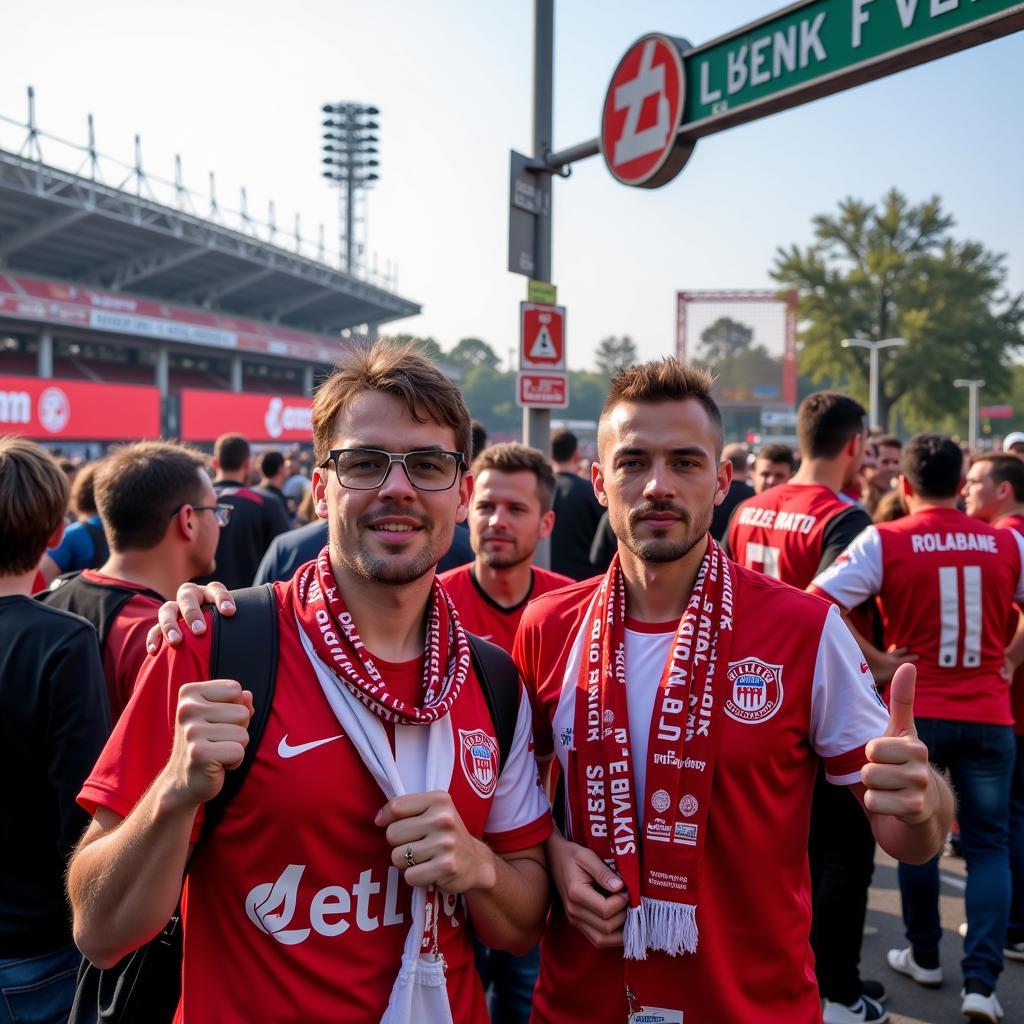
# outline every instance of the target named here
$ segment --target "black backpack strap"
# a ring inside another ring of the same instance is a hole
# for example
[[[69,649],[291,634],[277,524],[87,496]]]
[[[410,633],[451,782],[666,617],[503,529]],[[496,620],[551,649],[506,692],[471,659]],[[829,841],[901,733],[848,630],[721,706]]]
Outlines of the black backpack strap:
[[[513,742],[517,721],[520,701],[518,675],[514,662],[504,650],[472,633],[467,632],[474,668],[480,682],[494,726],[499,746],[499,773],[507,762]]]
[[[232,591],[236,611],[232,617],[223,617],[214,609],[212,624],[210,674],[212,678],[236,679],[252,693],[254,710],[249,726],[249,739],[242,762],[236,769],[226,772],[224,784],[219,794],[206,805],[202,835],[206,834],[221,820],[228,804],[239,792],[254,759],[268,719],[273,697],[277,666],[278,640],[277,609],[272,585],[265,585]]]

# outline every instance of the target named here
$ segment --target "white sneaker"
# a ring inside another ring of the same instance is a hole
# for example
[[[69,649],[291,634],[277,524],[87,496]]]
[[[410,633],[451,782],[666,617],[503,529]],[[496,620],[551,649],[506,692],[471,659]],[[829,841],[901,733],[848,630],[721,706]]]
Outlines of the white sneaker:
[[[962,994],[963,998],[961,1013],[969,1019],[990,1022],[990,1024],[997,1024],[1005,1015],[994,991],[988,996],[978,993]]]
[[[937,987],[942,984],[943,976],[942,968],[923,968],[914,959],[912,949],[908,947],[903,949],[890,949],[887,954],[887,962],[892,969],[909,977],[917,983],[926,987]]]
[[[886,1010],[876,1001],[866,996],[862,996],[851,1006],[826,999],[823,1002],[823,1024],[885,1024],[889,1019]]]
[[[966,938],[968,929],[968,925],[966,921],[960,924],[957,929],[958,934],[963,938]]]

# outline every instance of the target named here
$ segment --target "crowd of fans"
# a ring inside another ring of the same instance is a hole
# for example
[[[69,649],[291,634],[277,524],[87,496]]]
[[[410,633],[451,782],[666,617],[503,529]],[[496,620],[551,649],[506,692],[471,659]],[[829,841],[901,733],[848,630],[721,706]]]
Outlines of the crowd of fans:
[[[625,979],[626,1011],[638,1020],[683,1020],[683,1015],[645,1018],[642,1012],[668,1006],[633,998],[631,987],[649,984],[629,952],[632,884],[616,858],[572,853],[547,840],[547,805],[537,809],[532,720],[546,795],[554,801],[557,828],[579,844],[593,810],[577,805],[562,747],[577,754],[565,695],[576,685],[567,666],[545,715],[545,681],[530,681],[531,631],[555,621],[556,640],[569,635],[559,595],[584,594],[580,617],[592,598],[582,581],[613,578],[632,550],[625,535],[645,529],[657,540],[676,523],[706,531],[743,571],[751,570],[818,596],[805,610],[837,607],[850,635],[838,642],[881,695],[898,704],[900,691],[890,691],[902,665],[917,670],[916,731],[958,797],[956,834],[968,871],[961,1002],[968,1018],[998,1022],[1003,1014],[995,989],[1005,960],[1024,961],[1024,434],[1005,438],[1005,452],[970,452],[934,433],[908,439],[865,428],[865,410],[849,397],[823,391],[803,401],[797,447],[719,443],[721,501],[711,509],[689,504],[687,486],[662,476],[698,472],[700,444],[680,436],[662,465],[638,439],[617,460],[647,482],[631,513],[617,513],[608,436],[622,430],[615,408],[713,403],[691,380],[691,390],[609,398],[594,464],[580,456],[576,437],[568,430],[551,436],[551,457],[513,442],[489,445],[480,424],[463,433],[458,393],[449,396],[417,362],[412,369],[428,380],[405,421],[400,391],[365,383],[337,396],[326,425],[314,418],[315,452],[261,450],[236,433],[219,437],[210,458],[179,442],[136,442],[86,464],[57,460],[30,441],[0,436],[0,735],[8,784],[0,848],[0,989],[12,1020],[67,1021],[82,955],[108,967],[160,928],[176,903],[189,847],[197,839],[191,821],[179,832],[173,883],[161,883],[126,847],[157,850],[135,821],[152,777],[136,773],[187,761],[181,736],[191,706],[178,685],[200,683],[209,648],[188,647],[212,622],[202,599],[216,597],[226,615],[234,609],[223,591],[276,583],[281,615],[280,663],[302,651],[302,603],[332,592],[332,569],[358,630],[352,651],[370,651],[401,696],[386,722],[401,722],[401,708],[422,703],[418,677],[394,683],[410,646],[423,643],[423,619],[408,632],[399,595],[435,570],[462,627],[514,657],[527,686],[512,706],[508,744],[490,700],[494,732],[455,728],[455,762],[481,801],[472,832],[500,854],[492,883],[516,896],[497,912],[463,865],[417,883],[414,892],[443,892],[427,910],[398,903],[398,881],[367,872],[315,894],[310,925],[322,938],[348,929],[350,901],[369,944],[379,917],[430,925],[406,943],[425,950],[447,943],[450,1016],[412,1009],[389,1020],[482,1020],[476,981],[470,982],[451,931],[469,923],[479,935],[473,955],[493,1021],[622,1019],[620,991],[604,1017],[566,1015],[552,986],[577,993],[607,974]],[[859,976],[860,949],[877,839],[875,805],[854,788],[864,757],[864,740],[882,731],[833,736],[822,709],[807,728],[821,758],[809,800],[810,935],[824,1024],[886,1020],[884,981]],[[908,945],[887,955],[891,969],[925,986],[939,986],[938,857],[899,866]],[[414,872],[430,852],[425,835],[404,827],[444,812],[449,803],[414,804],[432,769],[380,796],[394,871]],[[245,898],[243,911],[273,947],[299,949],[309,933],[291,921],[302,869],[269,876]],[[601,956],[544,963],[537,930],[507,908],[547,907],[547,884],[537,882],[546,848],[563,917],[552,916],[549,934],[584,936]],[[396,996],[355,982],[339,967],[340,1003],[314,1002],[289,1020],[378,1020]],[[781,658],[749,659],[748,686],[762,687],[748,714],[741,707],[726,712],[735,721],[772,716],[789,686],[797,693],[797,669]],[[128,887],[117,896],[97,880],[100,875],[132,870],[155,895],[154,911],[104,939],[92,905],[120,918]],[[240,844],[264,850],[258,818],[229,812],[219,829],[227,852],[206,848],[191,882],[210,899],[210,880]],[[186,928],[184,996],[176,1020],[220,1020],[190,985],[190,966],[222,929],[236,926],[211,911],[214,926]],[[389,577],[373,558],[389,536],[418,533],[432,539],[414,577]],[[191,699],[225,712],[201,721],[224,744],[252,712],[239,687],[204,691]],[[352,709],[313,724],[309,734],[269,729],[281,757],[352,734]],[[280,985],[309,990],[309,977],[336,969],[313,956]],[[808,1022],[800,983],[761,977]],[[806,674],[815,697],[823,667],[812,662],[835,611],[812,631],[812,661]],[[406,427],[393,452],[354,446],[386,444],[381,410]],[[694,1024],[742,1018],[713,1014],[715,995],[686,1009]],[[677,836],[711,791],[698,798],[678,792]],[[655,629],[627,607],[624,644]],[[64,882],[72,855],[89,825],[71,875],[74,930]],[[717,950],[741,973],[753,950]],[[386,583],[379,625],[366,586]],[[532,564],[538,544],[549,537],[550,571]],[[359,389],[385,406],[359,413]],[[277,997],[263,993],[265,1018],[277,1020]],[[855,748],[863,759],[837,768],[834,757]],[[450,509],[439,499],[475,479]],[[714,920],[701,924],[701,942],[714,945]],[[374,974],[366,952],[352,977]],[[471,840],[443,832],[452,850]],[[330,563],[343,550],[350,575]],[[764,1016],[742,1019],[778,1021],[766,998]],[[155,819],[172,812],[153,802],[148,813]],[[447,645],[461,635],[449,621]]]

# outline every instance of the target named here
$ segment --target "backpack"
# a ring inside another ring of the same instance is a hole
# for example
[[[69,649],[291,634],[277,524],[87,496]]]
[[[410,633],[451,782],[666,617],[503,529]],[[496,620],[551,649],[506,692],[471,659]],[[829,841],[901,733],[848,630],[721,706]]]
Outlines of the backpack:
[[[227,619],[214,610],[212,619],[210,677],[237,679],[252,692],[254,712],[249,724],[249,739],[241,765],[227,774],[220,793],[206,804],[203,823],[192,856],[223,816],[230,801],[237,795],[253,762],[268,719],[274,692],[278,646],[277,611],[271,584],[232,591],[237,612]],[[179,908],[160,934],[110,968],[99,969],[83,958],[78,974],[75,996],[68,1024],[170,1024],[179,1002],[183,951]],[[518,677],[512,660],[502,649],[472,634],[468,634],[474,668],[480,681],[498,739],[500,772],[510,753],[518,715]]]

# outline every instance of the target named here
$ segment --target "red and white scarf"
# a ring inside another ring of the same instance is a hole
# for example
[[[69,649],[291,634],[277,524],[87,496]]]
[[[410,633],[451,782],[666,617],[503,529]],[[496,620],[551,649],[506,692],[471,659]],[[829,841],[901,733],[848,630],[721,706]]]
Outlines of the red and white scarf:
[[[332,571],[326,546],[315,560],[299,571],[296,617],[319,657],[366,707],[388,722],[415,725],[428,725],[444,717],[451,711],[468,677],[471,661],[468,639],[449,596],[436,577],[433,582],[426,633],[422,706],[415,707],[388,691],[387,683],[360,638],[351,614],[347,610]]]
[[[698,937],[696,914],[699,868],[707,833],[712,786],[726,695],[722,691],[732,634],[733,589],[728,559],[711,537],[662,674],[651,720],[647,757],[644,832],[640,838],[626,692],[625,625],[626,593],[618,556],[614,559],[588,610],[576,689],[574,732],[577,778],[569,781],[574,791],[585,795],[579,802],[582,824],[574,838],[596,852],[623,879],[629,898],[624,934],[625,958],[642,961],[652,949],[675,955],[696,950]]]

